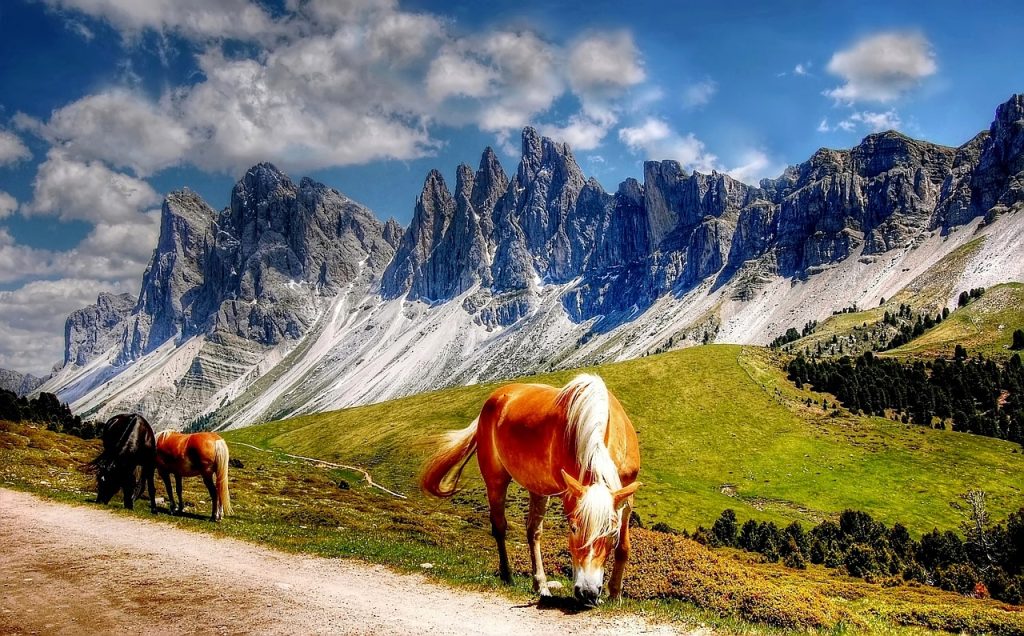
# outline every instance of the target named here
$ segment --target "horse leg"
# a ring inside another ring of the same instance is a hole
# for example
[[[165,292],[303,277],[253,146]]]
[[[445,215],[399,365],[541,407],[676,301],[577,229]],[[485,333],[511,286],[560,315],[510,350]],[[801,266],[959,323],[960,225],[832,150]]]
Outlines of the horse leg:
[[[619,537],[619,542],[615,549],[613,569],[609,583],[609,597],[613,600],[621,600],[622,581],[626,565],[629,559],[630,547],[629,521],[631,513],[631,506],[627,503],[622,510],[622,518]]]
[[[169,503],[168,509],[170,514],[175,514],[175,507],[174,494],[170,478],[169,472],[161,470],[160,473],[161,478],[164,483],[167,492]]]
[[[542,560],[541,545],[541,538],[543,531],[544,518],[548,503],[548,497],[531,493],[527,522],[527,536],[529,545],[535,592],[539,593],[542,597],[551,595],[549,590]]]
[[[507,584],[513,583],[506,548],[507,522],[505,511],[507,488],[512,478],[506,473],[496,479],[487,481],[487,489],[492,535],[496,541],[499,558],[499,574],[502,581]]]
[[[124,508],[129,509],[133,509],[134,505],[134,500],[136,492],[136,485],[135,472],[134,469],[124,474],[122,483]]]
[[[177,498],[178,508],[177,510],[179,514],[183,513],[184,502],[183,500],[182,475],[175,473],[175,480],[177,492]]]
[[[218,522],[221,518],[220,511],[220,503],[218,499],[217,492],[214,481],[213,476],[209,474],[203,474],[202,478],[210,494],[212,504],[210,521]]]
[[[152,465],[150,465],[143,469],[145,481],[147,482],[151,511],[154,515],[157,511],[155,499],[156,500],[154,475],[155,469]]]

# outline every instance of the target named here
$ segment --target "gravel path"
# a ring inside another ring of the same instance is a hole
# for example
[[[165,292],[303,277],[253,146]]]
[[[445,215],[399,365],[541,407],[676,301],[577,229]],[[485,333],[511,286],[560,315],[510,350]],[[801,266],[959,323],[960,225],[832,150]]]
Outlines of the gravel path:
[[[86,634],[109,633],[160,634],[195,633],[240,634],[522,634],[674,633],[670,627],[650,624],[637,617],[604,617],[517,604],[499,595],[454,590],[416,575],[401,574],[352,560],[298,556],[149,521],[112,515],[101,509],[50,502],[25,493],[0,489],[0,634]]]

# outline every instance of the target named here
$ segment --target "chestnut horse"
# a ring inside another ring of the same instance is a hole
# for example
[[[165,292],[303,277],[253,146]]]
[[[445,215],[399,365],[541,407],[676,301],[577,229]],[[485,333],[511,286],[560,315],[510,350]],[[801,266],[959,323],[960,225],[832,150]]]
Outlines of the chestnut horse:
[[[623,573],[630,552],[629,519],[633,494],[641,484],[636,479],[641,464],[636,433],[623,408],[598,376],[581,374],[561,389],[541,384],[511,384],[497,389],[486,401],[478,418],[463,430],[448,432],[436,454],[428,460],[419,483],[425,492],[440,497],[452,497],[464,467],[475,451],[488,496],[492,533],[497,543],[501,579],[509,584],[511,577],[505,543],[507,528],[505,512],[507,488],[513,479],[530,493],[527,531],[535,589],[542,597],[550,595],[539,546],[549,497],[560,495],[569,527],[569,545],[574,571],[574,595],[581,603],[596,605],[602,589],[606,559],[614,548],[615,556],[608,592],[612,599],[620,598]]]
[[[209,492],[212,503],[211,521],[220,521],[225,514],[231,514],[230,497],[228,487],[228,470],[229,456],[227,444],[218,434],[210,432],[187,434],[166,430],[156,434],[156,468],[162,479],[168,494],[171,514],[183,511],[182,477],[201,476]],[[175,475],[177,490],[177,511],[170,479],[171,474]]]

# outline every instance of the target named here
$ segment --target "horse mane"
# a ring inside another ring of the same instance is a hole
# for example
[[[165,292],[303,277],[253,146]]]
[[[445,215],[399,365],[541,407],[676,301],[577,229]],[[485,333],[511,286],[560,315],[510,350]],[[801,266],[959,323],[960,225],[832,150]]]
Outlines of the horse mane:
[[[109,447],[104,443],[104,447],[99,456],[86,464],[87,469],[94,472],[103,472],[108,471],[117,460],[119,453],[126,443],[133,430],[135,421],[139,417],[136,415],[130,415],[122,414],[111,417],[104,425],[104,437],[118,419],[123,418],[127,418],[128,422],[117,441],[113,446]]]
[[[609,424],[610,407],[608,390],[601,377],[590,374],[580,374],[562,388],[555,401],[566,409],[567,425],[566,433],[575,447],[576,457],[581,472],[579,478],[582,483],[587,472],[592,475],[593,481],[579,500],[576,509],[585,541],[588,545],[601,536],[617,534],[620,527],[620,516],[614,508],[613,493],[622,487],[617,467],[611,457],[605,442]]]
[[[609,402],[608,391],[602,379],[598,376],[590,374],[580,374],[562,388],[555,401],[565,406],[567,419],[567,433],[576,450],[576,456],[581,472],[579,477],[582,483],[588,470],[596,482],[602,482],[612,491],[621,489],[621,482],[617,467],[612,460],[605,442],[609,421]]]
[[[165,429],[155,433],[155,443],[158,444],[160,443],[162,439],[170,435],[173,431],[169,429]]]

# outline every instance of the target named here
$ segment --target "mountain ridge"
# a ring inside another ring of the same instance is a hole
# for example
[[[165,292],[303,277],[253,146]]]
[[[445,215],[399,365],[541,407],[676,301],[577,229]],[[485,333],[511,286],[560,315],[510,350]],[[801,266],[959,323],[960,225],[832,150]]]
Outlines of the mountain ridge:
[[[175,427],[214,412],[248,421],[380,399],[415,391],[559,366],[636,356],[661,347],[709,341],[766,342],[804,315],[827,315],[842,298],[824,288],[859,297],[908,282],[965,241],[964,227],[993,243],[1021,244],[1024,191],[1024,95],[1000,105],[990,129],[955,149],[889,132],[871,134],[850,150],[819,149],[807,160],[754,187],[720,173],[689,173],[673,160],[644,162],[644,182],[626,178],[612,194],[583,174],[569,147],[524,128],[521,159],[514,174],[507,176],[490,147],[483,152],[476,171],[461,163],[451,190],[438,170],[429,171],[408,229],[381,220],[339,192],[305,178],[297,184],[270,164],[256,164],[233,188],[230,206],[218,214],[188,190],[170,194],[163,206],[160,238],[136,305],[119,321],[108,314],[76,327],[74,334],[90,346],[74,351],[68,339],[64,367],[45,386],[88,411],[142,410]],[[1020,280],[1022,266],[983,249],[978,261],[958,275],[965,280]],[[271,383],[266,397],[248,394],[259,378]],[[433,359],[436,369],[403,371],[403,362],[429,365]],[[313,351],[314,361],[295,360],[296,351]],[[287,377],[280,387],[269,379]]]

